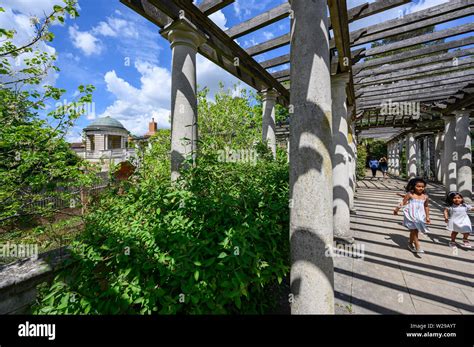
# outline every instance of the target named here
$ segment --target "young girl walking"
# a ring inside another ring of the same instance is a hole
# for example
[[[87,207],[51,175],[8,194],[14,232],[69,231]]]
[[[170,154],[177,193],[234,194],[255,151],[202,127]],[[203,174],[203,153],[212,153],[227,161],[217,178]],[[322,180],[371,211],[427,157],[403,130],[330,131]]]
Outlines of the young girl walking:
[[[407,188],[407,193],[404,197],[401,205],[404,206],[404,225],[410,232],[409,244],[408,245],[409,250],[415,253],[424,253],[419,244],[419,233],[420,231],[425,234],[430,232],[426,224],[431,224],[429,213],[429,201],[428,197],[425,193],[426,183],[422,178],[416,178],[409,181]],[[399,206],[393,211],[396,216],[401,207]]]
[[[456,238],[459,232],[463,235],[463,247],[467,248],[471,248],[468,238],[471,233],[472,235],[472,227],[468,212],[474,210],[472,206],[464,203],[464,198],[459,192],[452,192],[447,195],[446,201],[449,207],[444,210],[444,217],[447,224],[447,228],[451,233],[451,241],[449,244],[450,247],[457,248]]]

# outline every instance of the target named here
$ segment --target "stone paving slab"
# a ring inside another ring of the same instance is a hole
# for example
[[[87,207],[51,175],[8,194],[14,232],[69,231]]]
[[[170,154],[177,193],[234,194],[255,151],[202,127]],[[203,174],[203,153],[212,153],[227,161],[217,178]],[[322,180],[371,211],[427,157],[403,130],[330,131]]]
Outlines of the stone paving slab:
[[[420,236],[420,242],[426,253],[420,256],[412,253],[407,248],[409,232],[403,225],[403,216],[394,216],[392,212],[401,199],[396,193],[403,193],[406,182],[398,179],[375,179],[367,178],[358,182],[355,203],[356,214],[351,215],[351,228],[355,233],[356,244],[364,245],[364,258],[337,257],[334,261],[335,271],[336,314],[474,314],[474,251],[460,248],[456,252],[448,246],[450,235],[446,228],[442,213],[444,208],[444,190],[442,186],[430,183],[427,188],[430,196],[431,234]]]

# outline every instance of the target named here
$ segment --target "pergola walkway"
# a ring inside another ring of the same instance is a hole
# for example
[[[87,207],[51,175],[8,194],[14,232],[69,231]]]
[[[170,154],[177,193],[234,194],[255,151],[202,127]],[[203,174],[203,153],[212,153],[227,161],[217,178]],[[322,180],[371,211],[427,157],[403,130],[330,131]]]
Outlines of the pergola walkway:
[[[450,234],[445,228],[445,223],[442,215],[444,190],[440,185],[428,184],[428,192],[431,198],[430,206],[432,223],[430,237],[422,235],[420,239],[425,254],[418,256],[407,250],[408,233],[402,224],[403,220],[402,211],[396,217],[392,213],[400,198],[395,193],[404,191],[405,181],[395,179],[367,178],[357,183],[357,193],[355,203],[357,214],[351,216],[351,227],[355,232],[356,243],[364,245],[364,257],[360,259],[347,257],[335,257],[335,297],[337,314],[474,314],[474,289],[473,284],[474,250],[467,250],[460,247],[455,251],[448,246]]]

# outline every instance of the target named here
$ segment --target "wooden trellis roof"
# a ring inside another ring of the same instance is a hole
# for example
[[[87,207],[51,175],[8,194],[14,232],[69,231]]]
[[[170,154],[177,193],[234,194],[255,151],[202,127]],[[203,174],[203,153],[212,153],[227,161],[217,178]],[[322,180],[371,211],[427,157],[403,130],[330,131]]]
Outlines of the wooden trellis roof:
[[[328,0],[329,22],[333,35],[330,41],[332,74],[349,71],[351,76],[348,91],[349,104],[354,105],[353,119],[359,131],[371,128],[406,128],[439,121],[442,115],[464,108],[472,108],[474,104],[474,49],[469,46],[474,44],[474,36],[455,37],[464,34],[472,34],[474,30],[474,21],[460,25],[369,48],[363,46],[412,32],[474,15],[474,0],[452,0],[443,4],[349,32],[349,23],[408,4],[411,0],[379,0],[348,9],[345,0]],[[190,0],[119,0],[124,4],[162,28],[183,14],[199,30],[207,36],[207,42],[199,48],[199,53],[258,91],[273,88],[280,93],[279,102],[288,106],[291,89],[290,69],[270,73],[268,69],[291,63],[289,53],[261,62],[255,61],[254,56],[291,44],[289,33],[244,49],[234,40],[290,16],[291,10],[289,3],[284,3],[237,25],[225,31],[220,28],[210,19],[209,15],[231,4],[234,0],[203,0],[197,6]],[[416,103],[420,105],[419,118],[414,119],[410,116],[387,113],[384,107],[391,103]]]

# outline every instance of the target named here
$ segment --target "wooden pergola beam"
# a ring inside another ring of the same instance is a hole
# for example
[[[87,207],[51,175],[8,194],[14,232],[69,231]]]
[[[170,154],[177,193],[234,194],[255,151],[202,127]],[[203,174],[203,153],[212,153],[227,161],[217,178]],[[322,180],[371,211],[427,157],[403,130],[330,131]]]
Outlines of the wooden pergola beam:
[[[202,0],[202,1],[198,6],[198,7],[204,14],[208,16],[211,14],[216,12],[220,10],[228,5],[232,4],[235,0]]]
[[[348,22],[350,23],[385,11],[394,8],[411,2],[411,0],[377,0],[371,3],[366,3],[355,7],[348,10]]]
[[[347,17],[348,23],[350,23],[364,18],[411,2],[411,0],[378,0],[372,3],[368,3],[352,8],[347,11]],[[247,52],[252,56],[260,54],[286,45],[290,44],[290,34],[286,34],[276,38],[263,42],[251,47],[247,48]],[[334,49],[335,46],[332,40],[330,42]],[[331,27],[331,18],[329,18],[329,23]]]
[[[443,52],[447,50],[470,45],[474,43],[474,36],[464,38],[447,42],[416,49],[395,54],[386,57],[382,57],[374,59],[359,63],[353,66],[353,71],[356,72],[369,67],[392,63],[425,55],[429,55],[438,52]]]
[[[365,55],[370,56],[389,52],[403,48],[411,47],[420,44],[427,43],[442,39],[467,33],[474,31],[474,23],[468,23],[463,25],[462,25],[423,35],[392,43],[377,47],[367,49]]]
[[[411,68],[424,65],[428,65],[441,62],[471,55],[474,55],[474,47],[469,49],[463,49],[447,53],[434,56],[429,56],[424,58],[412,60],[401,63],[394,64],[381,66],[376,68],[361,70],[354,75],[355,78],[378,75]]]
[[[358,98],[358,101],[362,102],[367,101],[374,101],[382,99],[387,99],[399,96],[401,97],[405,96],[409,96],[413,95],[414,91],[412,90],[398,90],[400,91],[395,91],[388,93],[378,95],[370,96],[363,96]],[[440,88],[439,86],[428,88],[418,88],[425,93],[435,93],[441,90],[446,91],[456,91],[461,89],[467,86],[474,81],[467,81],[467,82],[455,84],[453,85],[445,86],[445,88]]]
[[[150,4],[148,0],[120,0],[120,2],[158,26],[158,27],[163,28],[172,21],[170,17],[165,14],[154,6]]]
[[[454,112],[455,111],[465,108],[470,107],[474,105],[474,93],[472,92],[463,97],[462,99],[457,101],[450,105],[446,108],[440,111],[444,114],[450,114]]]
[[[351,45],[354,46],[365,44],[393,36],[402,34],[434,25],[440,24],[474,14],[474,5],[467,0],[454,0],[449,2],[407,15],[400,19],[393,19],[371,26],[351,32]]]
[[[229,29],[225,32],[228,36],[234,39],[238,38],[282,19],[288,16],[290,12],[291,8],[288,2],[282,4],[248,20],[233,27]]]
[[[342,73],[350,70],[352,63],[350,47],[350,39],[348,23],[347,6],[345,0],[329,0],[328,4],[331,18],[335,44],[337,48],[339,63],[339,69]]]
[[[174,20],[178,20],[183,10],[187,19],[203,32],[207,37],[207,42],[199,48],[199,52],[240,79],[247,83],[259,91],[266,89],[276,89],[280,94],[282,103],[289,104],[289,92],[259,64],[252,58],[231,38],[191,2],[188,0],[150,0],[151,3],[168,16]],[[233,63],[234,67],[228,64],[223,64],[223,57],[232,62],[237,59],[239,64]],[[206,46],[213,49],[213,53],[202,48]],[[242,78],[246,75],[245,80]]]
[[[448,87],[448,88],[452,85],[462,86],[466,84],[474,81],[474,69],[473,71],[473,75],[463,76],[458,78],[448,79],[442,79],[435,82],[423,83],[416,83],[404,87],[400,86],[395,88],[390,88],[369,92],[358,92],[357,97],[369,97],[383,95],[390,93],[394,93],[410,91],[421,89],[426,90],[433,89],[438,89]]]
[[[432,76],[425,76],[418,79],[409,80],[405,80],[391,83],[383,83],[378,85],[368,86],[356,86],[356,90],[359,92],[366,92],[385,91],[389,89],[396,89],[408,86],[412,86],[420,84],[431,83],[437,83],[443,81],[447,81],[451,79],[460,78],[473,78],[474,73],[474,69],[467,70],[457,71],[440,75]]]
[[[271,59],[264,61],[260,63],[262,67],[266,68],[270,68],[288,63],[290,62],[290,54],[286,54],[282,56],[281,56]]]
[[[280,79],[286,77],[290,77],[290,69],[286,69],[284,70],[280,70],[282,71],[275,72],[271,74],[275,79]]]
[[[466,58],[458,61],[457,65],[453,65],[453,63],[449,62],[437,63],[400,71],[384,74],[378,75],[371,77],[363,77],[354,79],[357,85],[363,85],[378,84],[382,82],[388,82],[400,80],[405,79],[415,78],[418,76],[424,76],[428,73],[432,74],[438,72],[454,71],[465,68],[474,66],[474,58]]]
[[[397,102],[399,103],[402,102],[429,101],[440,100],[447,99],[452,96],[461,96],[464,94],[452,94],[457,92],[457,90],[453,91],[455,92],[449,91],[442,91],[438,93],[423,94],[419,93],[418,94],[414,94],[410,97],[405,97],[395,98],[391,99],[392,103]],[[364,108],[372,107],[379,108],[383,107],[380,102],[368,102],[364,103],[362,102],[358,102],[358,107],[363,109]]]
[[[246,52],[251,56],[253,56],[258,55],[277,48],[287,45],[290,43],[290,38],[291,38],[290,34],[285,34],[267,41],[261,43],[246,49]]]

